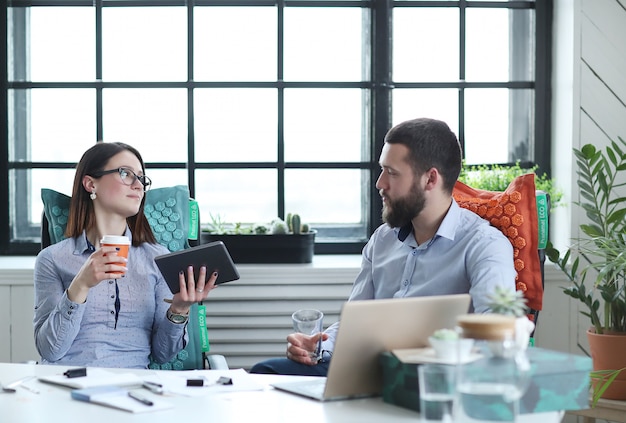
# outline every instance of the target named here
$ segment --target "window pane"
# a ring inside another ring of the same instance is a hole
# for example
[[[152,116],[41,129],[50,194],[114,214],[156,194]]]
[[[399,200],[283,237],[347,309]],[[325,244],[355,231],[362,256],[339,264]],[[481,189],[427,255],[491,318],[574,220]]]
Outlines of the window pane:
[[[277,98],[275,89],[196,89],[194,93],[196,161],[211,162],[277,161]]]
[[[471,164],[496,163],[512,162],[518,160],[532,160],[533,153],[530,146],[534,145],[534,131],[531,116],[534,99],[532,90],[482,89],[468,89],[465,94],[466,106],[465,142],[466,146],[466,163]]]
[[[31,225],[40,226],[43,209],[43,203],[41,199],[41,189],[46,188],[58,191],[71,197],[74,176],[75,172],[74,169],[29,169],[27,170],[16,170],[11,172],[14,183],[10,184],[11,189],[10,196],[13,210],[11,212],[13,228],[17,225],[16,231],[19,238],[28,236],[29,232],[25,228]],[[18,202],[18,198],[24,198],[23,192],[18,195],[13,191],[14,186],[19,191],[23,185],[21,184],[26,184],[25,187],[28,194],[30,209],[26,209],[26,204]],[[76,152],[76,162],[84,151]],[[22,220],[24,215],[29,217],[27,221]]]
[[[187,95],[185,89],[104,89],[103,94],[103,112],[104,140],[126,142],[139,150],[145,161],[174,162],[187,162]]]
[[[361,90],[355,89],[285,89],[285,160],[289,162],[314,162],[361,161],[367,149],[368,142],[364,134],[364,121],[365,110],[362,98],[363,94]]]
[[[367,78],[363,74],[363,69],[367,68],[363,62],[363,32],[362,28],[363,12],[361,8],[292,8],[286,7],[284,15],[284,79],[290,81],[360,81]]]
[[[183,169],[156,169],[146,168],[146,174],[152,181],[151,189],[169,187],[180,185],[188,186],[187,170]],[[139,151],[145,159],[145,151],[141,148]]]
[[[9,156],[11,160],[17,160],[74,162],[79,160],[76,151],[86,150],[96,139],[95,104],[95,91],[88,89],[35,89],[31,90],[9,90],[9,104],[22,106],[23,113],[9,113]]]
[[[194,80],[199,81],[203,80],[226,81],[276,81],[277,57],[277,11],[275,7],[195,7],[194,12]]]
[[[285,206],[286,212],[299,213],[304,222],[309,222],[313,227],[315,223],[342,223],[363,224],[367,219],[363,213],[362,200],[367,197],[367,192],[370,188],[369,181],[364,171],[357,169],[333,169],[329,170],[309,169],[286,169],[285,174]]]
[[[109,81],[187,81],[187,9],[183,7],[133,7],[111,8],[103,8],[103,79]]]
[[[427,117],[441,120],[447,123],[451,130],[458,136],[458,90],[454,89],[395,89],[393,92],[393,125],[400,123],[404,121],[421,117]]]
[[[532,40],[535,35],[533,13],[527,10],[489,9],[471,8],[466,11],[466,79],[472,81],[491,81],[532,80],[534,73],[534,44]]]
[[[42,81],[83,81],[95,79],[95,9],[86,7],[34,7],[28,9],[30,16],[29,46],[26,50],[29,54],[26,59],[29,60],[30,77],[23,78],[23,80]]]
[[[459,79],[459,11],[455,8],[394,8],[393,13],[393,80],[398,82],[421,81],[425,82],[438,81],[455,81]]]
[[[233,223],[268,223],[277,216],[277,193],[276,186],[277,180],[276,169],[217,169],[213,170],[196,170],[196,199],[199,204],[201,222],[206,223],[211,221],[211,215],[215,216],[220,215],[223,220]]]

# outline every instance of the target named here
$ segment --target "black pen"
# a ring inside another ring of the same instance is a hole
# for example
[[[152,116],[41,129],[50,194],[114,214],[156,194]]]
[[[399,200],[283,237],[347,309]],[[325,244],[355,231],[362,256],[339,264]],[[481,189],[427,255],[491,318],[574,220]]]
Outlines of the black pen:
[[[147,406],[153,406],[154,404],[153,402],[131,391],[129,391],[128,394],[128,396],[137,401]]]

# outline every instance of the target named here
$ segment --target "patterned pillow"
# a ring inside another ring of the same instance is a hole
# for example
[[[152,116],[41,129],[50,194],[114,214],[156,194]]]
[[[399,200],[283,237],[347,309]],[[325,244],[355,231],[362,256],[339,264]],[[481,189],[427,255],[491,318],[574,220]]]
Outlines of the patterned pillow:
[[[461,207],[469,209],[490,222],[495,227],[501,230],[513,245],[514,255],[514,264],[517,272],[516,283],[517,290],[522,290],[528,300],[527,305],[534,310],[542,310],[543,286],[541,272],[541,265],[538,252],[538,221],[534,174],[528,174],[517,177],[512,181],[504,192],[496,192],[474,189],[458,181],[453,191],[453,197]]]

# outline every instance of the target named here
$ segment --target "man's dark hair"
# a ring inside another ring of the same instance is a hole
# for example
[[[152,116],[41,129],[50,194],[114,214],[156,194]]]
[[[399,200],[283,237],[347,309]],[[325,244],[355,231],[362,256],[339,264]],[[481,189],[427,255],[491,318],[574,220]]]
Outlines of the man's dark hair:
[[[436,168],[443,177],[444,183],[444,189],[451,193],[460,173],[462,164],[462,157],[461,148],[457,138],[445,122],[427,118],[419,118],[403,122],[390,129],[386,135],[384,141],[390,144],[402,144],[408,147],[409,151],[408,162],[418,176],[432,168]]]

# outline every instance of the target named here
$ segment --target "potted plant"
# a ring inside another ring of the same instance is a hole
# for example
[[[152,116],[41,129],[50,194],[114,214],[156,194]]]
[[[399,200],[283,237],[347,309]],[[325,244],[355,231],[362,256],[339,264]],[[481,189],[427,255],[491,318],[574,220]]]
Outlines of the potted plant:
[[[285,220],[277,218],[268,223],[254,224],[231,223],[225,222],[220,215],[210,215],[211,221],[202,228],[201,239],[203,243],[221,240],[225,244],[235,263],[312,263],[316,230],[311,230],[308,224],[302,222],[299,214],[293,214],[289,213]]]
[[[508,186],[516,177],[530,173],[535,173],[535,185],[537,189],[547,193],[550,197],[551,209],[562,203],[563,191],[558,187],[553,179],[547,177],[547,174],[537,175],[538,165],[528,168],[523,168],[518,160],[514,165],[464,165],[459,176],[459,180],[467,185],[477,189],[500,192],[505,191]]]
[[[528,319],[527,314],[528,309],[526,305],[527,300],[524,296],[523,291],[507,289],[497,285],[494,290],[487,298],[487,303],[492,313],[507,316],[511,316],[515,318],[515,342],[519,350],[525,350],[530,343],[531,335],[535,327],[534,323]]]
[[[589,143],[579,149],[573,149],[576,160],[580,201],[575,203],[585,211],[588,220],[578,226],[583,236],[574,239],[572,244],[563,256],[550,244],[547,249],[548,258],[564,272],[571,285],[564,288],[564,293],[580,302],[583,306],[581,313],[589,318],[591,326],[587,333],[594,370],[591,374],[594,404],[600,397],[611,399],[626,399],[626,372],[621,372],[626,366],[626,291],[626,199],[622,192],[626,179],[626,142],[619,137],[619,142],[613,141],[602,150]],[[616,353],[614,358],[606,354]]]

